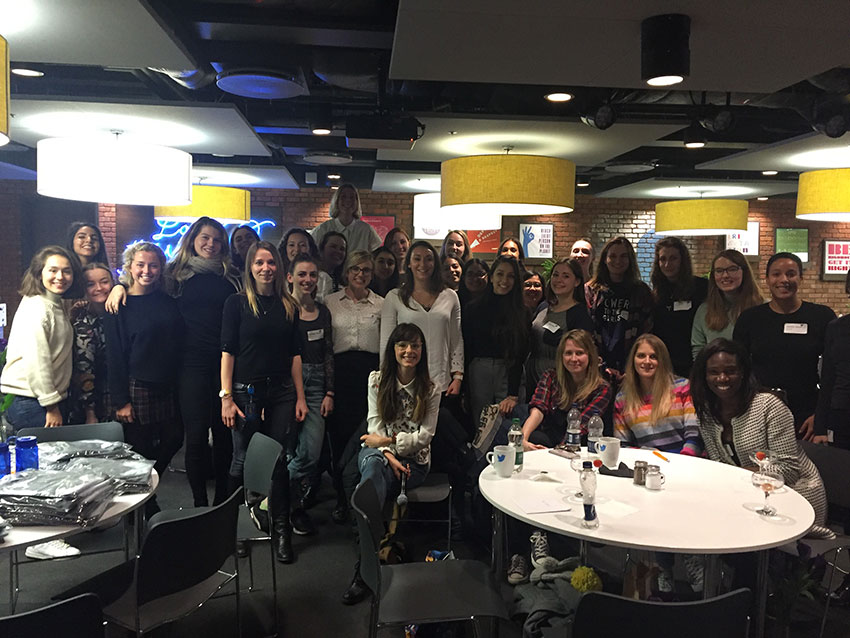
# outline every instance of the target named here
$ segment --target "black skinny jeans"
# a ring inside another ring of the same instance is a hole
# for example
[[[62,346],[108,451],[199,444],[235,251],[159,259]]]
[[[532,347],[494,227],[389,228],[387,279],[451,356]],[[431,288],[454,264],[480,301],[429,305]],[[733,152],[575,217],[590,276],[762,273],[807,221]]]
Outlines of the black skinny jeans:
[[[208,449],[208,434],[211,428],[213,439],[213,455],[215,486],[214,504],[218,504],[227,499],[229,470],[232,458],[232,443],[231,434],[221,420],[221,404],[218,395],[220,384],[220,371],[217,361],[215,365],[201,366],[185,366],[182,370],[179,388],[179,399],[186,435],[185,460],[187,475],[192,492],[195,506],[208,506],[206,483],[209,456]]]

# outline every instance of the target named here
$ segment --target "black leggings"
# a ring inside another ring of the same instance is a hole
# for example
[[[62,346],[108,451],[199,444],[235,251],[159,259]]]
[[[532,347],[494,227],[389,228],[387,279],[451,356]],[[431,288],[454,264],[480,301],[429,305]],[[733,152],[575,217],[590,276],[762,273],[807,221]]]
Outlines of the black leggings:
[[[209,455],[208,448],[208,433],[212,428],[215,487],[214,504],[218,504],[227,499],[229,470],[232,458],[232,443],[231,434],[221,420],[221,406],[218,394],[220,383],[220,372],[217,365],[206,367],[183,367],[179,389],[179,399],[186,435],[185,463],[187,475],[192,492],[195,506],[208,506],[206,483]]]

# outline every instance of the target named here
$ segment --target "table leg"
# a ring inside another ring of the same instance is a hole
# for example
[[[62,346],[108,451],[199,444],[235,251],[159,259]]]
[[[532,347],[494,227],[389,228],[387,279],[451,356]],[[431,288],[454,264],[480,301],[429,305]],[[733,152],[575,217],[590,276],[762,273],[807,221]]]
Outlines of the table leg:
[[[764,637],[768,582],[768,578],[769,550],[762,550],[757,553],[756,592],[756,608],[755,629],[754,638],[762,638]]]
[[[492,525],[491,554],[491,565],[495,573],[500,576],[504,573],[505,565],[505,514],[497,508],[493,506],[491,515]]]
[[[9,567],[10,571],[9,580],[9,613],[10,615],[15,613],[19,590],[19,566],[18,553],[16,550],[9,553]]]
[[[720,564],[719,555],[716,554],[704,555],[704,579],[703,600],[717,596],[720,592],[720,586],[721,582],[720,573]]]
[[[586,540],[582,539],[580,540],[579,551],[580,565],[584,566],[588,566],[588,544]]]

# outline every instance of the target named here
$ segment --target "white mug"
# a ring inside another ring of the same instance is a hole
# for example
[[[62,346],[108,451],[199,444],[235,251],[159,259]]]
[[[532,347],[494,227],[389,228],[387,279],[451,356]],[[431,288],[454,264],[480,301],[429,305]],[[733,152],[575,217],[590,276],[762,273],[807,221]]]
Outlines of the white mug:
[[[667,479],[664,474],[660,472],[659,466],[649,466],[646,477],[645,485],[647,489],[654,490],[660,490]]]
[[[516,449],[510,445],[498,445],[493,447],[493,451],[487,453],[487,460],[494,468],[497,475],[503,478],[508,478],[512,476],[514,470]]]
[[[619,468],[620,439],[613,437],[600,437],[596,445],[596,453],[606,467],[613,470]]]

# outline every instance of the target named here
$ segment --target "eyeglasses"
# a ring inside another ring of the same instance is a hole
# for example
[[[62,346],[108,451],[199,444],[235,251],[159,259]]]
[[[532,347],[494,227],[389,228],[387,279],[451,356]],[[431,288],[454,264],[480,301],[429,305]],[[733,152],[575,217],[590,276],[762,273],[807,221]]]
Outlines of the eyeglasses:
[[[361,274],[368,275],[372,274],[373,270],[372,268],[366,268],[358,266],[350,266],[349,271],[355,274]]]
[[[741,266],[734,265],[726,268],[714,268],[714,276],[722,276],[725,274],[733,275],[736,274],[742,270]]]
[[[414,350],[421,350],[422,346],[422,342],[412,342],[400,341],[395,343],[395,347],[401,350],[405,350],[411,348]]]

